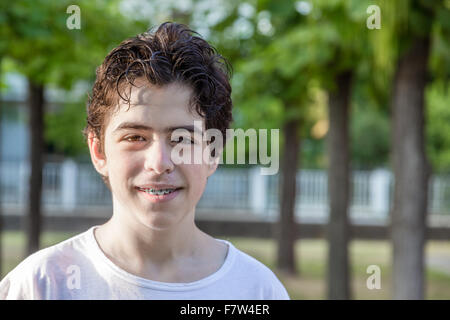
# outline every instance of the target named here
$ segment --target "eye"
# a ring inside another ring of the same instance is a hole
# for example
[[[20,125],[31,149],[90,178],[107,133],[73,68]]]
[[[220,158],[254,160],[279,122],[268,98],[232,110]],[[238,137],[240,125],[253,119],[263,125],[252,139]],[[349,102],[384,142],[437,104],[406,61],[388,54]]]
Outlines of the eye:
[[[145,140],[142,136],[136,135],[132,135],[134,136],[125,137],[127,138],[123,139],[129,142],[136,142],[145,141]]]

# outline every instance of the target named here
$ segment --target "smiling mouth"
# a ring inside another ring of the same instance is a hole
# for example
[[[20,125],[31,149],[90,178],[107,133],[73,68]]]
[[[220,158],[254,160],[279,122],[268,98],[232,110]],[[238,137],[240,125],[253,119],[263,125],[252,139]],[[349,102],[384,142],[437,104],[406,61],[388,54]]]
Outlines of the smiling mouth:
[[[170,194],[174,192],[182,189],[181,187],[179,188],[166,188],[162,189],[150,188],[143,188],[137,187],[138,190],[146,193],[151,195],[160,196],[166,195]]]

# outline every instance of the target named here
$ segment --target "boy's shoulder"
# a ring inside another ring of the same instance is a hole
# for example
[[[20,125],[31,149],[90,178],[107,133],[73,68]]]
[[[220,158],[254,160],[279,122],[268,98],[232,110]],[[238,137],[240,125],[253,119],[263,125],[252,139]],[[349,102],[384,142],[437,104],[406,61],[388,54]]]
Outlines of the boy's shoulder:
[[[86,257],[88,250],[88,230],[61,242],[46,248],[40,250],[30,255],[21,262],[0,281],[0,299],[46,299],[41,296],[42,292],[48,292],[48,287],[59,283],[67,278],[67,273],[71,272],[73,265],[79,265]]]
[[[247,288],[256,287],[261,287],[266,291],[265,296],[268,297],[272,297],[275,299],[281,298],[282,299],[289,299],[288,293],[281,282],[272,270],[263,263],[241,250],[237,248],[230,243],[230,248],[234,253],[233,269],[230,273],[236,280],[246,284]]]
[[[264,264],[255,258],[243,251],[233,246],[233,250],[235,251],[236,259],[235,267],[246,273],[251,273],[257,276],[266,276],[270,275],[270,276],[274,275],[273,271]]]

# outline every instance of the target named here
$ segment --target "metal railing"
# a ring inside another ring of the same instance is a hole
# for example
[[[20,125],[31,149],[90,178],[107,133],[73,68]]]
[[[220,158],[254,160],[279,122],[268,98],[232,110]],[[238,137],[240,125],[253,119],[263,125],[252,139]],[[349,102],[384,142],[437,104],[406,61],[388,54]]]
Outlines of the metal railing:
[[[277,218],[279,206],[279,175],[261,176],[259,168],[249,169],[231,169],[219,168],[208,180],[204,193],[196,208],[213,213],[217,211],[238,212],[245,211],[254,216],[263,220],[272,220]],[[43,174],[43,187],[42,198],[44,208],[52,208],[56,214],[69,215],[76,209],[85,208],[87,212],[93,207],[107,207],[112,205],[111,193],[105,185],[91,163],[78,163],[68,160],[60,163],[53,162],[45,163]],[[389,216],[393,186],[393,176],[388,170],[380,169],[372,171],[353,171],[352,176],[351,201],[349,210],[350,218],[355,222],[387,223]],[[329,213],[328,200],[327,172],[322,170],[300,170],[297,175],[296,217],[302,221],[321,223],[326,221]],[[1,200],[6,212],[9,207],[24,208],[27,200],[28,188],[29,167],[26,162],[5,162],[0,164],[2,189]],[[429,215],[441,218],[446,217],[450,218],[450,176],[433,176],[430,181],[429,196]]]

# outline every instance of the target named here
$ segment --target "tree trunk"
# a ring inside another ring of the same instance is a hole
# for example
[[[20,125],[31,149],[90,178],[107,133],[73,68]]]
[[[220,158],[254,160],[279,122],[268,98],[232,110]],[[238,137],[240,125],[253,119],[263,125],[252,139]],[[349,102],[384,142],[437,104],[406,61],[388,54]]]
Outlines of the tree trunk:
[[[329,164],[328,182],[329,204],[330,209],[327,229],[328,245],[328,299],[350,299],[349,259],[348,254],[349,234],[348,211],[350,195],[349,148],[349,118],[352,72],[344,72],[337,75],[335,81],[337,89],[329,94],[329,131],[328,142]]]
[[[43,126],[44,104],[44,88],[42,85],[33,83],[30,79],[29,84],[30,132],[30,142],[31,150],[30,155],[31,173],[29,182],[28,203],[28,214],[25,220],[25,228],[27,236],[27,254],[31,254],[39,249],[39,245],[41,226],[41,195],[42,185],[43,157]]]
[[[408,51],[399,59],[395,77],[393,96],[393,159],[395,180],[394,199],[391,228],[393,245],[393,299],[424,299],[424,252],[429,168],[425,153],[424,138],[424,92],[426,84],[427,70],[427,65],[430,47],[430,38],[425,39],[416,39]]]
[[[299,122],[296,120],[289,120],[283,128],[285,141],[283,152],[280,191],[280,219],[278,225],[277,235],[278,241],[278,268],[287,274],[293,275],[297,273],[296,269],[295,252],[296,233],[295,214],[294,216],[296,193],[296,178],[298,158],[300,147],[300,138],[298,132]]]

